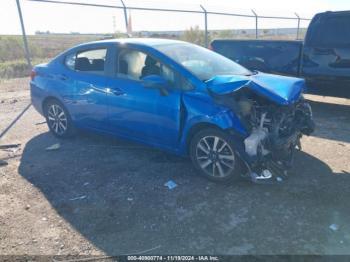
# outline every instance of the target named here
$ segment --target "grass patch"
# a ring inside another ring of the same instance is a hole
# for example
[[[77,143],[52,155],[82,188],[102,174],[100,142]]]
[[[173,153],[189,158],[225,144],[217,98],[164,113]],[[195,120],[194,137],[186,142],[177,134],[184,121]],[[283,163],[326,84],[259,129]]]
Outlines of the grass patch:
[[[48,62],[49,60],[65,50],[78,44],[81,43],[98,40],[104,37],[96,35],[36,35],[32,36],[28,36],[28,43],[33,65],[39,64],[44,62]],[[16,35],[0,35],[0,79],[16,78],[21,77],[26,77],[29,75],[29,71],[25,57],[22,36]]]
[[[3,62],[0,63],[0,79],[18,78],[23,77],[28,77],[30,73],[29,71],[30,71],[28,67],[27,61],[22,59],[17,59],[19,60],[15,60]],[[37,59],[39,58],[32,60],[32,64],[34,65],[47,62],[50,60],[48,59]]]

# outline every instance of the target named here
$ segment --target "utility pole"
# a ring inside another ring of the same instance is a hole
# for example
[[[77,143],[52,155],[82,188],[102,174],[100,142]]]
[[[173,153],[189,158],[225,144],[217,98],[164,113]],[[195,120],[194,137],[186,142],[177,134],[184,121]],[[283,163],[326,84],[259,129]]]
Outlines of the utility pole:
[[[125,23],[126,31],[128,34],[128,23],[127,10],[126,6],[123,0],[120,0],[123,6],[124,15]]]
[[[201,4],[200,6],[204,13],[204,18],[205,34],[205,47],[208,48],[209,44],[208,30],[207,15],[207,11]]]
[[[300,17],[296,12],[295,14],[297,18],[298,23],[297,26],[297,35],[296,40],[299,40],[300,28]]]
[[[21,8],[19,0],[16,0],[17,7],[20,20],[22,32],[24,46],[27,63],[29,67],[30,70],[32,67],[30,56],[30,53],[28,45],[27,38],[25,30]]]
[[[253,10],[251,10],[255,17],[255,38],[258,39],[258,17],[257,13]]]

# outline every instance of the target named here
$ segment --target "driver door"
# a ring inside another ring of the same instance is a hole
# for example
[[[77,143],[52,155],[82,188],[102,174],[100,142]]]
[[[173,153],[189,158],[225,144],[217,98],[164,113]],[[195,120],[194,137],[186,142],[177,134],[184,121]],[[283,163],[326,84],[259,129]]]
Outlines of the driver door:
[[[175,72],[155,58],[144,52],[139,50],[126,48],[122,48],[118,50],[116,59],[117,63],[115,77],[111,77],[108,81],[108,86],[110,90],[107,98],[109,107],[109,119],[111,130],[117,134],[150,144],[171,149],[177,144],[180,127],[180,102],[182,93],[177,84],[175,79]],[[159,89],[145,87],[142,78],[148,75],[153,75],[158,74],[167,80],[169,84],[167,95],[161,94]]]

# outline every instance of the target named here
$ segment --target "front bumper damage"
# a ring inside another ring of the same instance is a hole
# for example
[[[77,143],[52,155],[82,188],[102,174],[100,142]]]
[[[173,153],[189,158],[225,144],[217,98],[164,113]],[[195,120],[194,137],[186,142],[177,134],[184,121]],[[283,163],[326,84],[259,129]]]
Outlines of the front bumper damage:
[[[217,105],[228,107],[240,120],[241,124],[248,131],[245,137],[235,137],[235,131],[232,132],[233,137],[237,138],[236,143],[236,152],[240,157],[246,168],[247,172],[246,176],[254,182],[268,182],[283,179],[293,164],[294,154],[297,149],[301,150],[300,140],[303,135],[309,135],[314,131],[315,125],[312,118],[312,111],[310,106],[306,100],[304,100],[302,93],[306,90],[305,81],[301,79],[267,74],[259,72],[250,76],[217,76],[207,81],[208,92]]]
[[[261,126],[251,132],[251,133],[248,137],[244,139],[244,152],[240,155],[247,169],[245,176],[256,183],[269,183],[282,180],[287,177],[288,171],[293,167],[295,151],[302,150],[300,140],[303,135],[309,135],[315,130],[315,124],[312,118],[312,113],[303,119],[295,128],[295,131],[290,135],[283,137],[275,137],[265,128]]]
[[[301,150],[300,142],[301,134],[296,133],[291,136],[287,138],[282,140],[277,144],[273,145],[269,150],[263,148],[254,155],[250,155],[246,152],[250,161],[245,161],[247,165],[248,172],[247,174],[252,181],[257,183],[266,182],[270,182],[275,180],[280,181],[287,176],[289,169],[293,166],[294,158],[294,154],[295,150]],[[250,140],[250,137],[246,138]],[[258,142],[261,143],[262,141]]]

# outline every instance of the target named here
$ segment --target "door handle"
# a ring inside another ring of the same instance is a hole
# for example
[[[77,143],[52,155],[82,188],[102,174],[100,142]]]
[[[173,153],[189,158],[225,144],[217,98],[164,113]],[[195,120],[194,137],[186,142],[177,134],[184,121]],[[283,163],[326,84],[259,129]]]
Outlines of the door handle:
[[[116,88],[109,88],[110,93],[115,94],[113,95],[119,96],[125,94],[124,91],[120,90],[122,89]]]
[[[60,76],[59,74],[59,79],[64,81],[69,79],[68,78],[66,75],[62,74]]]

